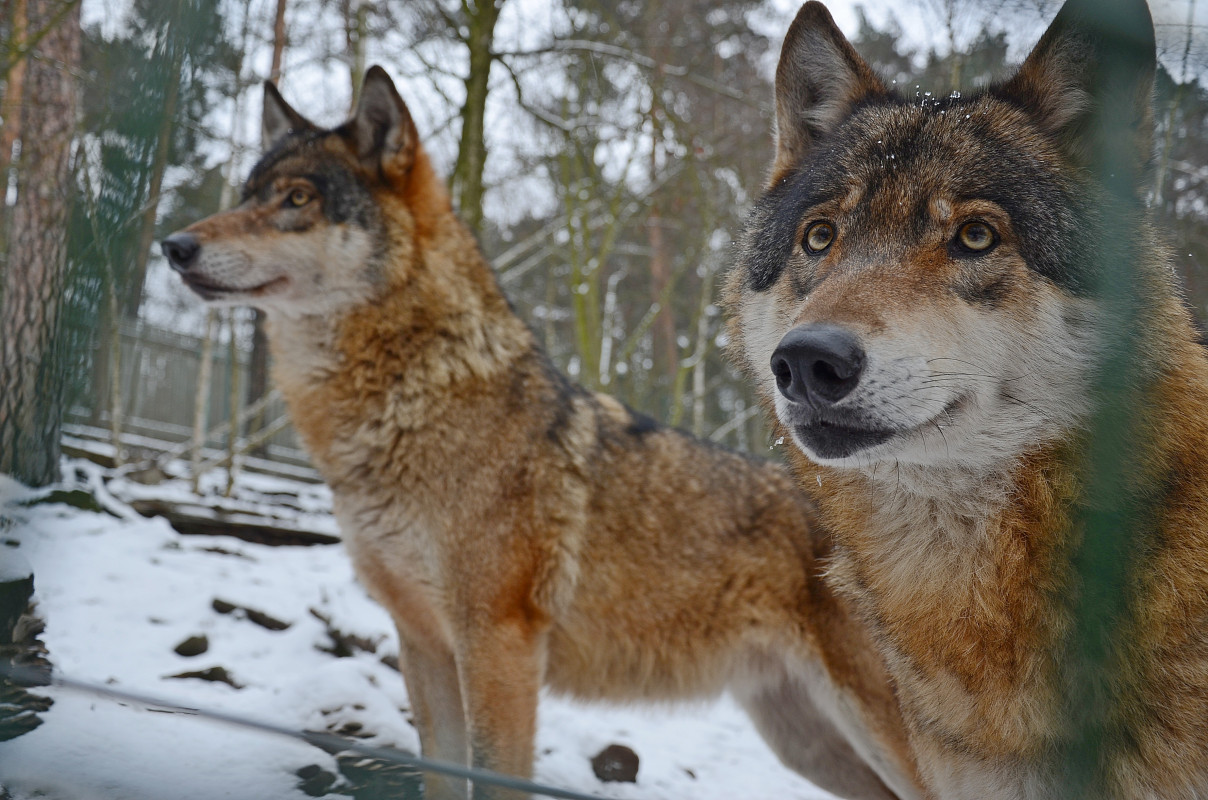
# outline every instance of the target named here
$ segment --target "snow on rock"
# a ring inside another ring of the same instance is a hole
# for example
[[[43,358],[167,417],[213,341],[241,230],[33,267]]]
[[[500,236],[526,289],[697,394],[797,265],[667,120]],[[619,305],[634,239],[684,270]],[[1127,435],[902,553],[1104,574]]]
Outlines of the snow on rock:
[[[162,519],[94,513],[61,505],[22,505],[37,494],[0,474],[0,571],[19,572],[32,563],[39,611],[47,619],[44,640],[56,669],[68,677],[164,698],[182,706],[212,709],[299,729],[355,733],[370,743],[419,751],[402,677],[385,663],[398,653],[392,623],[355,581],[347,558],[339,546],[271,547],[218,536],[181,536]],[[298,771],[340,773],[336,758],[300,742],[222,725],[190,715],[153,710],[49,687],[54,702],[39,729],[0,745],[0,788],[14,800],[86,798],[90,800],[214,800],[299,800],[306,797]],[[758,798],[810,800],[830,797],[779,764],[731,699],[689,707],[618,708],[579,704],[543,695],[538,730],[536,780],[606,797],[651,800]],[[603,783],[592,774],[591,757],[613,742],[631,747],[642,760],[636,784]],[[221,668],[241,690],[221,682],[169,676]],[[186,638],[203,636],[208,646],[199,655],[183,656],[174,651]],[[256,624],[253,611],[288,624],[282,631]],[[332,656],[337,635],[349,657]],[[271,490],[314,492],[276,482]]]
[[[32,565],[19,551],[10,548],[10,551],[0,554],[0,584],[26,580],[33,575]]]

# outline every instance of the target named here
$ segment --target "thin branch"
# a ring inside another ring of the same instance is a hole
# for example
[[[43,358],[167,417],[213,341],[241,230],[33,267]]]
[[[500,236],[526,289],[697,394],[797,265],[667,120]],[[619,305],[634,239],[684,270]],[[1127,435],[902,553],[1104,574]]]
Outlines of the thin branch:
[[[731,416],[728,421],[713,431],[708,437],[710,441],[720,441],[731,432],[738,429],[761,410],[759,404],[755,404],[745,408],[740,412]]]
[[[256,415],[265,409],[270,403],[280,400],[282,396],[279,390],[274,388],[253,403],[243,407],[243,416],[250,417]],[[160,464],[182,456],[194,447],[193,441],[186,441],[176,445],[160,454],[154,459],[155,463]],[[213,426],[203,434],[204,441],[226,435],[231,426],[231,419],[226,419]]]
[[[533,116],[539,121],[563,133],[568,134],[573,132],[577,126],[573,122],[565,120],[535,106],[531,106],[525,101],[523,88],[518,75],[514,68],[504,60],[500,58],[496,58],[511,78],[516,92],[518,105]]]
[[[693,72],[687,67],[664,64],[627,48],[589,40],[569,39],[557,40],[548,47],[522,51],[495,51],[492,56],[501,61],[506,58],[523,58],[570,52],[585,52],[623,60],[651,70],[658,69],[664,74],[682,78],[699,86],[754,108],[762,109],[762,104],[754,101],[745,93]]]
[[[270,438],[286,428],[289,424],[290,419],[287,413],[281,415],[249,437],[242,438],[230,445],[228,451],[222,456],[216,459],[207,460],[199,465],[197,474],[203,474],[216,467],[228,467],[230,471],[234,471],[233,463],[236,457],[244,455],[263,444]],[[229,496],[229,484],[227,496]]]
[[[562,245],[550,244],[538,251],[530,259],[524,256],[538,244],[551,242],[554,232],[565,227],[564,219],[556,218],[539,230],[518,242],[494,260],[495,268],[501,281],[506,283],[514,280],[540,262],[541,258],[560,249]],[[646,207],[645,200],[678,175],[683,168],[681,161],[679,166],[665,172],[658,181],[650,185],[646,190],[617,209],[611,207],[604,213],[595,214],[597,210],[605,206],[604,200],[592,199],[579,210],[581,214],[594,214],[587,223],[587,230],[595,230],[608,221],[620,225]]]
[[[439,66],[425,58],[417,48],[411,51],[411,55],[419,61],[427,71],[459,80],[464,80],[464,76],[443,67]],[[445,93],[440,92],[443,98],[451,102],[451,100]]]
[[[440,2],[434,2],[427,5],[430,10],[434,12],[445,24],[448,30],[451,31],[453,38],[464,44],[468,44],[468,38],[461,35],[461,25],[459,21],[446,11]],[[468,10],[463,0],[462,4],[462,12],[468,17]]]

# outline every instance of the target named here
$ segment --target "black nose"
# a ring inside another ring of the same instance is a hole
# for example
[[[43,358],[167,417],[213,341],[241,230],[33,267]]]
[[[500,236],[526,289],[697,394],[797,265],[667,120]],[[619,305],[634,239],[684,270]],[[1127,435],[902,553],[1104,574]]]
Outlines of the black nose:
[[[186,272],[196,260],[201,249],[201,245],[197,237],[189,233],[175,233],[165,238],[161,243],[162,251],[172,267],[179,272]]]
[[[865,361],[865,353],[857,336],[846,329],[835,325],[818,324],[797,327],[784,336],[771,357],[771,366],[780,392],[788,399],[798,403],[833,404],[849,394],[858,385]]]

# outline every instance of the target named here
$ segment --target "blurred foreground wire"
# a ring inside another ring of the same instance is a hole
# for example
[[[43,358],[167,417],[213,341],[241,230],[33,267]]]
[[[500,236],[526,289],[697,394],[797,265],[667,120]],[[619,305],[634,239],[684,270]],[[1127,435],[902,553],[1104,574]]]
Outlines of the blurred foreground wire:
[[[355,740],[329,733],[298,730],[229,713],[192,707],[149,695],[117,689],[70,678],[49,670],[0,664],[0,678],[18,685],[50,686],[156,709],[192,716],[228,725],[298,740],[332,753],[348,751],[384,762],[412,768],[417,770],[471,780],[475,783],[525,792],[535,795],[568,800],[603,800],[597,796],[550,786],[490,771],[422,757],[393,748],[368,745]]]

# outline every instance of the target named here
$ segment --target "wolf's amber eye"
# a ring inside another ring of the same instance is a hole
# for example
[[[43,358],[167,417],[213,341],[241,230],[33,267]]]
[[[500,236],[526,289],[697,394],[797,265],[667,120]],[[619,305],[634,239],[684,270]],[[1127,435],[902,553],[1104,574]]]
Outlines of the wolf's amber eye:
[[[310,201],[312,197],[310,193],[302,189],[294,189],[289,194],[287,198],[287,205],[295,207],[300,207],[305,205]]]
[[[974,253],[984,253],[993,248],[997,241],[995,231],[988,224],[978,221],[970,221],[962,225],[958,231],[956,240],[960,247],[967,252]]]
[[[819,221],[811,224],[805,232],[804,241],[805,248],[811,253],[819,253],[827,249],[835,239],[835,228],[830,222]]]

